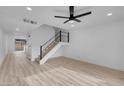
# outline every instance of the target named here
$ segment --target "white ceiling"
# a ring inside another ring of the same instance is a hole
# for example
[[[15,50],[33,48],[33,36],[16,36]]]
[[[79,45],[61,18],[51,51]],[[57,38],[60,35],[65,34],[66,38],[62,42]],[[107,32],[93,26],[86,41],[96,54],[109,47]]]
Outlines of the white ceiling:
[[[32,11],[28,11],[26,10],[26,6],[0,6],[0,26],[5,30],[10,33],[17,34],[24,34],[28,31],[32,31],[32,29],[34,29],[39,26],[43,24],[46,24],[56,26],[62,28],[71,30],[75,30],[80,28],[82,27],[95,26],[101,24],[105,24],[111,22],[115,22],[119,20],[124,20],[124,11],[123,13],[124,7],[122,6],[110,6],[112,7],[106,6],[88,6],[82,7],[84,6],[76,6],[75,9],[75,15],[86,12],[87,11],[92,11],[92,14],[85,17],[78,18],[83,22],[79,23],[76,22],[72,24],[75,26],[73,27],[72,28],[70,23],[64,24],[62,23],[67,19],[62,19],[54,18],[55,15],[65,16],[69,16],[69,10],[67,6],[30,6],[32,9]],[[38,24],[36,25],[34,25],[22,22],[23,18],[25,18],[33,20],[38,22]],[[107,13],[111,13],[110,12],[114,14],[108,18]],[[16,28],[18,28],[21,30],[17,32],[16,29]]]

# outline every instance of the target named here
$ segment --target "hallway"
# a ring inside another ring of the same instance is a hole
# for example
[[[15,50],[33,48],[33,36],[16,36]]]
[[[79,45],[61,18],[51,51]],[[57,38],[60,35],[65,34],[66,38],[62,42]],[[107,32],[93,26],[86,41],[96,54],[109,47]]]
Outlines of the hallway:
[[[114,70],[103,67],[98,66],[82,62],[78,62],[78,61],[62,57],[48,60],[47,64],[41,65],[37,64],[39,63],[31,62],[25,58],[25,55],[21,53],[17,54],[17,53],[15,54],[9,54],[6,59],[3,63],[0,68],[0,85],[40,85],[124,85],[124,72]]]

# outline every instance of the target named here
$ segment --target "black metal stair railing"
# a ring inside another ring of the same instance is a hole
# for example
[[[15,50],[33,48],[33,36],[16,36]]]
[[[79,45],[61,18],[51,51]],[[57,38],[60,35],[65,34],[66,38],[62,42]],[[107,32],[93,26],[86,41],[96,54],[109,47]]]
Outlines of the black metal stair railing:
[[[56,34],[54,35],[56,36],[54,36],[42,45],[40,47],[40,61],[50,50],[60,42],[68,42],[69,44],[69,32],[60,31]]]

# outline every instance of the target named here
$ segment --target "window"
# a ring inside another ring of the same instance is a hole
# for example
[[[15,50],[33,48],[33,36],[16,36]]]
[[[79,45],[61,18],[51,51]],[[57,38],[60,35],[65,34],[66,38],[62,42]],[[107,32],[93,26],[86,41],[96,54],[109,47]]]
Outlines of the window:
[[[25,50],[26,40],[22,39],[15,39],[15,50],[18,51],[24,51]]]

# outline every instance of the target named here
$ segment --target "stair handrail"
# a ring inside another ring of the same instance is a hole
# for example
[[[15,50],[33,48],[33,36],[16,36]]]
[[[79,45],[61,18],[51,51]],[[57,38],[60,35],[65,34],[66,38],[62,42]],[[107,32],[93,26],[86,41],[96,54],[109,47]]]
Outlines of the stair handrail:
[[[42,50],[45,45],[53,39],[57,39],[56,38],[60,37],[60,41],[59,42],[63,41],[62,40],[62,35],[63,37],[62,33],[66,33],[67,35],[67,41],[69,44],[69,32],[61,31],[60,31],[57,33],[51,38],[43,44],[40,46],[40,58],[41,60],[43,56],[42,51],[44,50]],[[56,40],[52,40],[54,41]],[[58,35],[59,35],[59,36],[58,37]]]
[[[57,33],[51,38],[43,44],[41,46],[43,47],[44,46],[53,39],[59,34],[60,34],[60,31]]]

